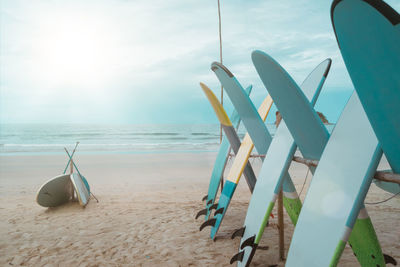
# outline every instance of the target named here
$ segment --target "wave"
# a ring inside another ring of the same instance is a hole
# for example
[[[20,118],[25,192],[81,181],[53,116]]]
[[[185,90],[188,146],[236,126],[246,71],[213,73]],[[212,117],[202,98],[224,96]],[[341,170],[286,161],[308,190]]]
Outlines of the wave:
[[[169,142],[167,143],[138,143],[134,144],[130,143],[104,143],[88,144],[80,143],[77,149],[81,152],[111,152],[109,151],[118,152],[141,152],[161,151],[165,152],[170,151],[170,152],[177,151],[194,151],[198,150],[205,151],[216,151],[219,146],[219,142],[200,142],[196,143],[190,142]],[[41,154],[42,153],[64,153],[64,147],[72,148],[74,144],[3,144],[0,148],[0,154],[5,155],[10,154],[33,153]]]
[[[2,125],[0,133],[0,154],[37,153],[65,153],[63,147],[73,148],[76,141],[80,141],[78,151],[100,153],[103,151],[108,152],[130,152],[134,153],[142,151],[148,153],[152,151],[217,151],[219,146],[219,125],[214,124],[166,125],[64,125],[61,126],[48,124],[49,125]],[[238,132],[239,137],[243,137],[246,132],[245,127],[241,126]],[[271,125],[266,125],[273,136],[275,130],[275,126]]]

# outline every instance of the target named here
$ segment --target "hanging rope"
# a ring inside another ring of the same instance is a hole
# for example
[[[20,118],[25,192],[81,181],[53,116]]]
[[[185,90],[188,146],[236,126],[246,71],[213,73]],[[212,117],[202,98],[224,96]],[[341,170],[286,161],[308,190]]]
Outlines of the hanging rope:
[[[220,5],[220,1],[218,0],[218,9],[219,27],[219,35],[220,53],[220,63],[223,64],[222,55],[222,42],[221,25],[221,18]],[[223,87],[221,84],[221,104],[223,107]],[[220,143],[222,143],[222,125],[220,125]]]
[[[375,205],[383,203],[388,201],[399,195],[400,195],[400,190],[399,192],[384,200],[376,202],[365,202],[365,204],[371,205]]]
[[[310,169],[308,167],[307,169],[307,173],[303,184],[301,190],[299,194],[299,198],[300,197],[302,193],[306,183]]]

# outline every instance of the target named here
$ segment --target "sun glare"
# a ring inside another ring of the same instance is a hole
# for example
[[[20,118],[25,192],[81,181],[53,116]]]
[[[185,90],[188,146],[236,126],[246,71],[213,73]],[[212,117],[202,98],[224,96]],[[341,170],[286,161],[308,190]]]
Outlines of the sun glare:
[[[46,78],[48,82],[59,84],[71,84],[78,85],[88,89],[92,86],[103,82],[112,75],[109,68],[112,57],[112,46],[110,42],[110,33],[106,27],[100,23],[86,19],[68,18],[58,18],[55,23],[40,30],[42,37],[35,49],[38,63],[38,68]]]

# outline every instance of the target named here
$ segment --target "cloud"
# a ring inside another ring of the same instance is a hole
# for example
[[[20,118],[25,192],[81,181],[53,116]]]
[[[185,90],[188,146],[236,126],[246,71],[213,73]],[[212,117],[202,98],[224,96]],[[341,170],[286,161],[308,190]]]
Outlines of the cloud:
[[[61,117],[64,122],[123,123],[168,123],[217,122],[198,84],[201,80],[218,92],[220,84],[210,69],[210,63],[219,60],[217,1],[180,0],[90,1],[15,1],[2,1],[0,9],[0,122],[60,122]],[[323,93],[350,92],[351,83],[339,52],[331,26],[329,1],[284,0],[280,1],[253,1],[231,0],[221,2],[224,64],[234,73],[243,86],[254,84],[252,97],[257,107],[267,94],[251,62],[251,52],[258,48],[273,56],[300,83],[318,63],[329,57],[333,59],[333,65]],[[400,4],[393,0],[391,4],[399,10]],[[230,103],[226,100],[227,110]]]

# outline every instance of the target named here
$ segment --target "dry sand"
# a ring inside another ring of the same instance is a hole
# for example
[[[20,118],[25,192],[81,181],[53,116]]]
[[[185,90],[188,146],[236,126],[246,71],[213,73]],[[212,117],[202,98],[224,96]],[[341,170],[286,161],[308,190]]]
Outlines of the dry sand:
[[[233,230],[242,226],[250,196],[245,181],[241,181],[220,230],[217,241],[213,242],[209,237],[209,228],[199,232],[199,226],[204,218],[195,220],[194,216],[203,206],[201,199],[206,193],[216,153],[168,154],[116,154],[86,155],[77,153],[76,160],[81,172],[86,176],[100,202],[92,200],[85,209],[74,202],[60,207],[48,209],[39,206],[35,201],[36,192],[43,182],[61,173],[66,163],[66,157],[62,155],[20,156],[0,156],[0,266],[36,266],[229,266],[229,260],[237,251],[239,239],[231,240],[230,236]],[[400,263],[400,199],[396,198],[382,204],[366,205],[385,253],[391,255]],[[278,258],[277,216],[270,220],[270,226],[265,232],[260,246],[268,246],[269,250],[258,250],[252,262],[252,266],[285,265]],[[290,172],[299,192],[307,172],[305,167],[293,162]],[[372,185],[367,197],[367,202],[382,200],[391,196]],[[348,245],[341,259],[339,266],[359,266]],[[285,213],[285,244],[287,252],[293,228]],[[254,162],[257,171],[260,165],[257,158]]]

